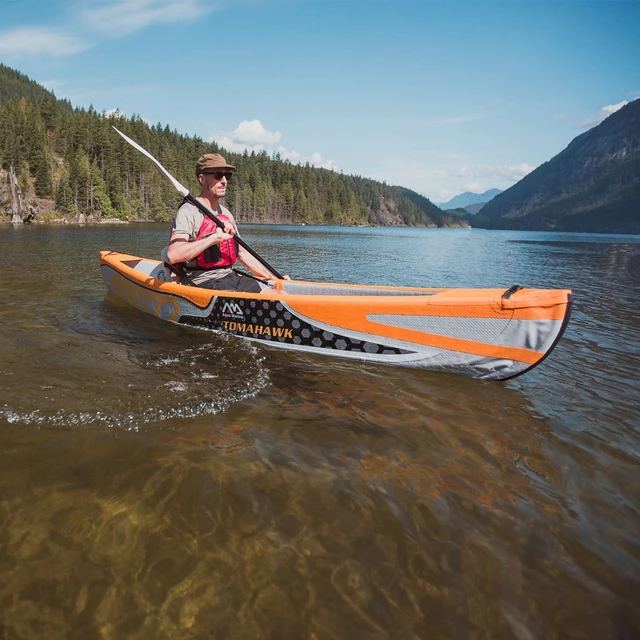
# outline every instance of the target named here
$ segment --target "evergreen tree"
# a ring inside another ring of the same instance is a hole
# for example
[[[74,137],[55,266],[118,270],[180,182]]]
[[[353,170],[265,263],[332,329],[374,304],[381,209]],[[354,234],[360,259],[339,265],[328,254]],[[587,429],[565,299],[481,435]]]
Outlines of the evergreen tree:
[[[88,156],[82,150],[78,150],[74,155],[71,161],[69,171],[69,183],[72,191],[75,210],[79,213],[91,213],[89,208],[91,191],[90,186],[90,168]]]
[[[106,186],[101,174],[97,161],[95,159],[91,164],[89,173],[90,175],[90,210],[95,211],[99,217],[105,217],[109,218],[114,216],[115,212],[106,190]]]
[[[72,214],[76,213],[73,201],[73,193],[69,184],[68,176],[62,175],[57,185],[55,193],[55,206],[57,210],[63,213]]]

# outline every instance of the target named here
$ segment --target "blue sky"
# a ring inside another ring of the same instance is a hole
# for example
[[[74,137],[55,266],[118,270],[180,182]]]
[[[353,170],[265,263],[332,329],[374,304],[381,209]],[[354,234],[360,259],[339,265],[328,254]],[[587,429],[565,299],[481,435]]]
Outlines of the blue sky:
[[[279,150],[284,157],[409,187],[437,202],[462,192],[508,187],[537,166],[559,153],[572,139],[627,102],[640,97],[640,1],[522,0],[483,1],[363,0],[0,0],[0,62],[24,73],[74,104],[106,111],[114,109],[222,144],[228,148]]]

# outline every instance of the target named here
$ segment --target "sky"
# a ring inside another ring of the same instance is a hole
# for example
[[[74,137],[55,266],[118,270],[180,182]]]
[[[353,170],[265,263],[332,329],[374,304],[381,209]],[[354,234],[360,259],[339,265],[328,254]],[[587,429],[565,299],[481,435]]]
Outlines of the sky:
[[[492,188],[506,189],[541,164],[561,152],[571,140],[640,95],[640,0],[255,0],[0,0],[0,62],[25,74],[77,107],[93,107],[99,112],[120,111],[220,145],[232,151],[254,150],[278,151],[283,158],[408,187],[439,203],[465,191],[479,193]]]

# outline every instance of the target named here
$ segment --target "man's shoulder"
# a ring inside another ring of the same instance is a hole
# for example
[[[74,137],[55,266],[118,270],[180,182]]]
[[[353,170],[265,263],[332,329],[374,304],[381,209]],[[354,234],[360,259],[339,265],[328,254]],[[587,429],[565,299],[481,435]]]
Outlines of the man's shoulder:
[[[184,202],[179,208],[172,227],[172,233],[182,233],[193,234],[195,230],[199,227],[203,219],[203,215],[196,206],[188,202]]]
[[[193,204],[188,202],[184,202],[179,208],[175,219],[184,219],[195,222],[202,221],[204,216],[198,208]]]
[[[224,206],[220,204],[220,212],[230,219],[233,223],[235,227],[236,225],[237,227],[235,219],[233,215],[229,209]]]
[[[197,207],[189,201],[184,201],[178,209],[178,214],[183,213],[196,213],[202,215]]]

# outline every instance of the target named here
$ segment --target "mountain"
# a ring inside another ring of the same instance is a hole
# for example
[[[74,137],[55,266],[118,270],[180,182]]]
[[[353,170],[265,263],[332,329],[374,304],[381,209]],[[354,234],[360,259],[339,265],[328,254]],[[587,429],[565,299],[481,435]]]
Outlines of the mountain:
[[[486,204],[486,202],[477,202],[479,203],[474,203],[466,206],[465,208],[464,206],[465,211],[470,214],[473,215],[477,214]]]
[[[486,203],[497,195],[503,192],[499,189],[491,189],[483,193],[465,192],[456,196],[449,201],[437,204],[443,210],[451,209],[465,208],[469,205],[480,203]]]
[[[120,113],[99,113],[92,109],[75,108],[20,72],[0,64],[0,211],[10,215],[17,199],[22,202],[23,212],[35,216],[35,221],[63,219],[68,221],[118,219],[130,221],[169,221],[179,206],[181,198],[148,159],[128,145],[112,130],[112,124],[143,146],[192,192],[200,191],[193,171],[197,160],[204,153],[221,152],[238,170],[228,189],[225,201],[240,222],[415,226],[437,226],[451,223],[451,219],[426,198],[409,196],[401,187],[284,160],[276,153],[232,153],[196,136],[186,136],[160,124],[151,127],[137,115],[127,117]],[[21,191],[21,200],[8,187],[10,182]],[[4,215],[0,219],[6,222],[12,219]]]
[[[560,153],[488,203],[474,219],[474,226],[498,229],[516,229],[619,233],[640,233],[640,99],[636,99],[608,117],[600,124],[577,137]]]
[[[427,198],[407,188],[401,187],[397,187],[404,196],[413,202],[431,218],[436,222],[438,227],[443,227],[466,226],[468,222],[468,217],[465,212],[454,212],[448,211],[444,212]]]

